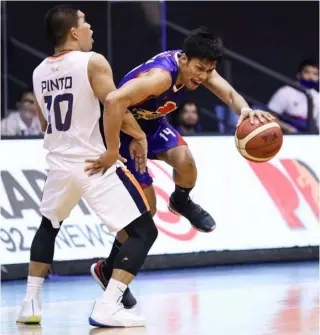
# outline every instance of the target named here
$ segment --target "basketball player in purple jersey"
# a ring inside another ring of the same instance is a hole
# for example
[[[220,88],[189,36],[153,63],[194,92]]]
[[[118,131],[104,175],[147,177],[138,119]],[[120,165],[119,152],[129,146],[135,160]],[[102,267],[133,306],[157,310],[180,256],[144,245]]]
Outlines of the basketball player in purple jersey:
[[[184,96],[185,90],[194,90],[202,84],[216,95],[239,115],[239,123],[248,116],[253,124],[254,115],[262,122],[275,119],[272,115],[266,112],[251,109],[247,103],[226,80],[219,75],[216,70],[216,64],[223,56],[223,45],[221,39],[216,37],[205,28],[201,27],[191,32],[184,42],[183,49],[163,52],[134,69],[123,78],[117,90],[109,94],[108,98],[109,110],[130,110],[147,136],[148,146],[148,158],[162,160],[173,167],[173,177],[175,184],[175,189],[170,198],[169,203],[170,210],[187,218],[196,230],[208,233],[215,229],[215,222],[208,212],[192,201],[189,195],[196,183],[197,171],[193,157],[185,142],[176,129],[167,122],[166,115],[177,109]],[[152,179],[148,172],[138,173],[135,167],[135,159],[130,156],[130,145],[134,144],[131,137],[122,132],[120,153],[127,161],[127,167],[133,174],[144,190],[151,208],[152,215],[156,213],[156,198],[152,183]],[[112,272],[114,258],[119,248],[126,241],[126,236],[120,232],[117,236],[109,258],[92,265],[91,272],[96,281],[104,288],[107,284]],[[128,289],[123,296],[123,302],[126,308],[134,307],[136,301]],[[107,167],[102,158],[98,159],[92,166],[91,173],[96,173]]]

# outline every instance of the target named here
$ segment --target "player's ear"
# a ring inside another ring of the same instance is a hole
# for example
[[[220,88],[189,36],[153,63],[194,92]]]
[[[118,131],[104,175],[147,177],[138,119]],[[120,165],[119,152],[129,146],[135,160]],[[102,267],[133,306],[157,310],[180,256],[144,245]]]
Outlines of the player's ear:
[[[70,31],[72,38],[78,40],[78,35],[75,27],[72,27]]]
[[[182,53],[180,57],[180,62],[184,64],[186,64],[188,62],[188,58],[185,53]]]

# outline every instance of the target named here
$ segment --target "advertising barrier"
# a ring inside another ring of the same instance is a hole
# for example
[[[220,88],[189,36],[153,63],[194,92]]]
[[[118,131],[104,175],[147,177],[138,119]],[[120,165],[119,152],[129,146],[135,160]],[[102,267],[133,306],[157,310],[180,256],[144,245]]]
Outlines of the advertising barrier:
[[[174,188],[172,177],[172,169],[161,161],[149,161],[149,170],[153,177],[157,198],[158,211],[155,219],[159,232],[159,236],[149,255],[184,254],[204,251],[241,250],[249,250],[317,246],[319,242],[319,191],[320,157],[316,152],[319,145],[318,136],[286,136],[280,153],[272,161],[263,164],[249,162],[240,156],[235,147],[233,137],[193,137],[185,138],[194,156],[198,170],[198,182],[190,196],[213,216],[217,224],[216,230],[209,234],[201,233],[193,229],[188,221],[171,213],[167,208],[168,199]],[[40,222],[39,205],[48,167],[45,158],[46,153],[42,147],[42,140],[2,140],[0,145],[1,149],[1,234],[1,261],[2,265],[28,263],[31,241]],[[108,255],[115,235],[109,233],[106,226],[91,210],[82,199],[63,224],[56,241],[55,261],[64,261],[90,259]]]

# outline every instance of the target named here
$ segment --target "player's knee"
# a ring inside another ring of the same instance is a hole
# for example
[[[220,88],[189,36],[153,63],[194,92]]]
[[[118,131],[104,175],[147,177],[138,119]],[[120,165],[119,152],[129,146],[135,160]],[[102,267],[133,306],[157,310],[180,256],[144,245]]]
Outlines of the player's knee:
[[[52,225],[51,221],[47,217],[42,216],[42,220],[40,225],[34,237],[31,247],[31,255],[30,257],[31,261],[39,262],[49,264],[51,264],[53,260],[54,248],[55,240],[58,233],[60,229],[55,229]]]
[[[118,232],[116,237],[117,241],[121,243],[121,244],[125,243],[126,239],[127,241],[128,236],[125,230],[123,228],[122,230]]]
[[[152,246],[154,242],[155,242],[158,236],[158,230],[154,222],[154,221],[151,216],[152,214],[153,213],[149,213],[151,214],[148,220],[148,224],[147,222],[149,228],[148,231],[148,237],[151,243]]]
[[[181,159],[177,165],[177,167],[175,167],[178,172],[183,173],[192,174],[196,172],[196,166],[195,161],[191,153],[187,147],[184,147],[184,152],[181,156]]]
[[[48,236],[52,236],[52,238],[55,238],[57,235],[59,231],[59,229],[54,228],[51,221],[47,218],[43,216],[42,215],[42,220],[40,225],[39,228],[40,232]]]
[[[125,230],[130,238],[131,237],[139,238],[144,245],[149,248],[151,248],[151,247],[157,238],[158,234],[158,231],[156,226],[153,220],[150,212],[147,212],[142,215],[131,223],[126,227],[125,226]]]

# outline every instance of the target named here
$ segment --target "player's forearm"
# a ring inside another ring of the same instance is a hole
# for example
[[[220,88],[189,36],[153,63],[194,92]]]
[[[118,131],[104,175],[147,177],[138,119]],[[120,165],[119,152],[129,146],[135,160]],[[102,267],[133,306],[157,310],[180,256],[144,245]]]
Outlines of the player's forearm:
[[[120,143],[120,131],[126,109],[126,107],[123,107],[121,103],[110,93],[106,99],[104,105],[104,132],[107,146],[107,150],[119,153]]]
[[[140,140],[146,137],[145,133],[142,130],[140,126],[130,111],[126,111],[124,115],[123,121],[121,127],[121,131],[134,138],[135,139]]]
[[[230,104],[228,104],[230,108],[231,108],[235,111],[237,115],[239,115],[241,114],[241,110],[245,108],[250,108],[248,104],[244,98],[238,93],[234,90],[233,90],[231,94]]]
[[[46,132],[47,126],[47,121],[45,120],[40,120],[42,119],[39,120],[42,132]]]

